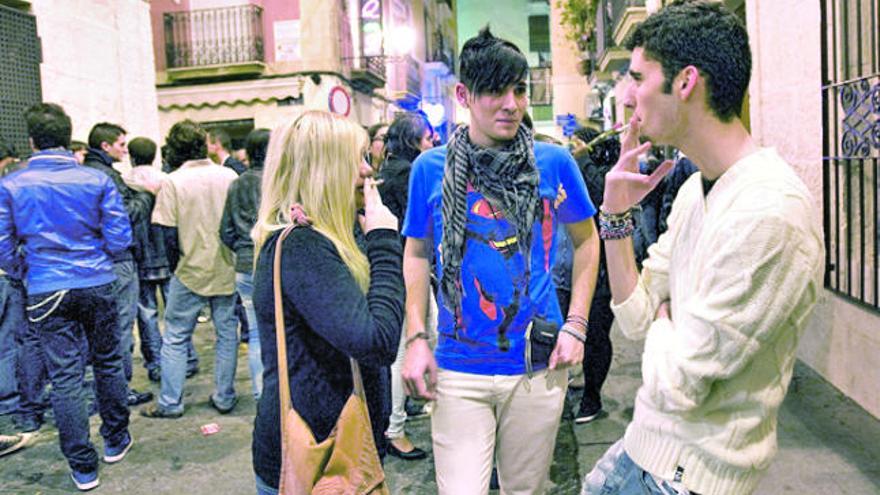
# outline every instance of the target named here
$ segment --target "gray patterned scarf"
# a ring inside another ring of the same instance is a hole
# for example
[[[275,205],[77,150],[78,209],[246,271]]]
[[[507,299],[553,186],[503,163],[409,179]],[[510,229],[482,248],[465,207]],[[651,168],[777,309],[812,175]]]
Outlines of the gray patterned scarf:
[[[528,285],[532,231],[535,221],[543,216],[543,208],[538,189],[540,175],[535,163],[533,133],[521,124],[515,137],[504,149],[481,148],[470,141],[467,126],[460,126],[454,134],[448,146],[442,189],[442,209],[443,231],[441,245],[443,266],[440,287],[446,306],[456,315],[456,335],[460,324],[462,291],[460,275],[464,253],[467,216],[467,186],[469,182],[516,227],[518,248],[524,257],[526,270],[525,279]]]

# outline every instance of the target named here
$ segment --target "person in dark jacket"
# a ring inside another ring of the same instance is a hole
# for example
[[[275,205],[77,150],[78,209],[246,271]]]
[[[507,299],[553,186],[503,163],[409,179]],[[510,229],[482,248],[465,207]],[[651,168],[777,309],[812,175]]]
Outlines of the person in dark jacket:
[[[137,322],[141,344],[141,351],[150,381],[158,382],[160,378],[161,348],[162,339],[158,323],[158,303],[157,294],[160,290],[165,301],[171,272],[166,252],[162,228],[147,222],[141,222],[132,226],[134,242],[140,255],[138,265],[139,293],[137,311]],[[133,168],[123,176],[126,185],[138,192],[148,192],[147,187],[150,182],[162,182],[164,174],[160,170],[152,166],[156,153],[156,143],[146,137],[138,137],[129,142],[128,147]],[[150,193],[150,216],[154,205],[155,197]]]
[[[160,184],[152,182],[148,184],[148,192],[137,192],[127,186],[120,173],[113,166],[114,162],[121,162],[128,153],[126,142],[126,131],[120,125],[103,122],[97,124],[91,129],[88,139],[89,149],[83,165],[102,171],[112,179],[123,201],[132,229],[136,231],[148,228],[153,199],[149,193],[156,193]],[[113,261],[117,279],[114,285],[114,297],[117,303],[119,331],[126,378],[130,383],[133,374],[132,365],[133,341],[132,337],[139,293],[137,268],[136,263],[143,257],[136,243],[131,248],[115,254]],[[131,406],[151,401],[154,395],[150,392],[141,392],[130,388],[128,398]]]
[[[212,129],[208,131],[206,143],[209,157],[214,162],[231,169],[239,175],[243,174],[247,168],[244,163],[235,158],[231,153],[231,138],[223,129]]]
[[[43,356],[52,384],[52,401],[61,449],[71,469],[71,477],[79,490],[87,490],[98,486],[98,454],[89,440],[89,419],[83,397],[85,352],[90,352],[97,384],[97,397],[102,423],[100,431],[104,441],[104,462],[120,462],[134,443],[129,432],[128,387],[123,369],[116,302],[112,288],[115,279],[113,256],[128,250],[132,242],[130,224],[117,189],[110,177],[93,169],[79,166],[70,152],[71,121],[59,105],[43,103],[32,106],[24,115],[34,152],[27,167],[0,180],[0,269],[26,282],[29,335],[36,335],[38,343],[33,349],[30,339],[24,342],[23,352]]]
[[[613,353],[610,332],[614,317],[610,307],[611,299],[604,248],[601,244],[598,274],[588,320],[587,340],[585,345],[583,364],[584,388],[578,411],[575,417],[575,423],[580,424],[588,423],[602,417],[603,413],[601,398],[601,390],[609,370]],[[605,175],[617,161],[620,151],[619,140],[615,135],[580,152],[575,151],[575,157],[591,198],[598,204],[603,198]],[[597,130],[582,127],[574,135],[584,143],[589,143],[600,134]]]
[[[24,290],[21,280],[10,276],[0,269],[0,415],[8,414],[17,412],[20,404],[19,367],[19,344],[26,330]],[[21,165],[13,147],[0,138],[0,178],[20,169]],[[28,363],[34,361],[33,356],[22,356],[22,363]]]
[[[252,449],[258,494],[276,494],[281,470],[279,372],[289,375],[292,405],[311,430],[318,443],[328,438],[353,388],[350,357],[359,361],[376,445],[380,456],[385,452],[384,432],[388,418],[383,398],[387,391],[387,368],[393,361],[398,347],[403,310],[404,289],[401,263],[402,253],[397,231],[398,221],[382,203],[373,181],[364,178],[372,172],[363,157],[368,145],[367,134],[359,125],[329,112],[310,111],[273,133],[264,173],[261,204],[253,236],[259,253],[254,278],[254,303],[260,329],[264,371],[264,389],[257,408]],[[273,288],[273,262],[278,234],[292,222],[290,208],[296,202],[312,220],[312,227],[298,227],[282,242],[281,277],[288,369],[278,369]],[[365,206],[366,256],[358,249],[352,232],[358,203]],[[364,186],[364,193],[356,192],[356,181]]]
[[[385,149],[386,159],[380,170],[379,178],[383,181],[379,188],[383,201],[399,220],[401,226],[405,217],[408,198],[409,177],[413,162],[420,153],[432,147],[433,130],[424,115],[411,112],[398,115],[388,129],[385,140]],[[401,376],[401,368],[405,354],[405,339],[401,339],[397,357],[391,367],[391,413],[386,434],[389,440],[388,454],[407,460],[424,459],[428,453],[414,445],[406,435],[405,424],[407,416],[406,407],[406,396]],[[401,246],[404,240],[401,236]]]
[[[263,168],[270,136],[269,129],[257,129],[250,132],[246,140],[246,147],[250,168],[232,183],[228,192],[221,221],[219,234],[222,242],[235,253],[236,288],[245,311],[249,331],[248,344],[248,362],[254,397],[258,399],[262,392],[262,368],[260,338],[252,300],[253,289],[254,248],[251,232],[256,221],[260,200]]]

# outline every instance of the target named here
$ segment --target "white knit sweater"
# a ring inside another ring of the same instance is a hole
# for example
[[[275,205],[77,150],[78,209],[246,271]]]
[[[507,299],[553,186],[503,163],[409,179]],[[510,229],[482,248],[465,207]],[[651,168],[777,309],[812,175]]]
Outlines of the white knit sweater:
[[[797,344],[821,287],[824,257],[823,239],[814,214],[815,200],[791,168],[773,150],[763,149],[738,161],[720,177],[706,197],[703,193],[700,174],[694,174],[681,188],[670,215],[669,229],[651,248],[634,292],[624,303],[611,306],[622,330],[630,338],[646,338],[642,364],[643,384],[637,393],[634,416],[625,434],[625,450],[639,466],[658,477],[669,480],[680,479],[688,490],[705,495],[751,493],[777,451],[776,431],[777,413],[791,379]],[[671,319],[653,319],[660,301],[671,300]]]

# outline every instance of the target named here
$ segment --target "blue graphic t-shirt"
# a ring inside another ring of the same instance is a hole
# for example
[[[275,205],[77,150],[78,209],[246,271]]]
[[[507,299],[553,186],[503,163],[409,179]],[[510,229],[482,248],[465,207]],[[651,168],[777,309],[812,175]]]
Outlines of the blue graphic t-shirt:
[[[592,217],[596,212],[576,164],[569,152],[560,146],[536,142],[534,149],[540,176],[539,192],[544,206],[544,216],[534,224],[530,259],[531,273],[527,291],[524,273],[524,258],[519,251],[515,227],[478,192],[469,186],[467,196],[468,212],[462,270],[462,325],[456,337],[454,316],[445,305],[441,294],[436,294],[439,313],[438,329],[439,337],[435,355],[440,369],[484,375],[512,375],[525,373],[525,329],[536,314],[561,326],[563,322],[551,274],[556,248],[556,231],[560,223],[580,222]],[[447,149],[444,145],[422,153],[413,164],[410,180],[408,205],[403,230],[405,236],[423,239],[433,248],[435,273],[439,280],[442,272],[441,240],[442,234],[442,185]]]

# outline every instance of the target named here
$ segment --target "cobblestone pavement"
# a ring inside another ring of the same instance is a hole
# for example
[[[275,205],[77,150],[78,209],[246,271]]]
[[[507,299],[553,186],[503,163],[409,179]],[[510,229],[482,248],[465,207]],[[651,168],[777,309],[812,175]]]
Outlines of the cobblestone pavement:
[[[213,381],[213,328],[208,324],[200,324],[195,335],[201,359],[201,373],[188,380],[185,391],[186,415],[178,420],[152,420],[132,412],[131,428],[136,444],[122,463],[100,466],[101,485],[93,494],[188,494],[201,495],[254,494],[250,453],[251,435],[255,404],[251,397],[245,346],[240,349],[236,387],[242,399],[232,414],[220,416],[207,404]],[[779,454],[758,489],[758,495],[793,494],[880,494],[880,423],[800,363],[779,417]],[[587,425],[573,425],[570,414],[577,405],[578,391],[569,391],[566,414],[559,431],[548,493],[563,495],[579,494],[581,479],[606,449],[621,436],[632,414],[633,397],[640,382],[641,342],[630,342],[614,334],[615,356],[602,398],[609,416]],[[64,458],[59,451],[56,428],[47,423],[25,450],[0,459],[0,494],[34,494],[49,495],[75,493]],[[385,467],[393,494],[436,494],[432,458],[426,460],[409,462],[388,456]],[[407,430],[416,445],[430,451],[430,419],[418,419],[407,423]],[[134,388],[159,390],[147,381],[145,372],[136,357]],[[206,423],[217,423],[221,429],[216,435],[202,436],[199,427]],[[100,450],[103,445],[97,431],[100,420],[92,418],[92,440]],[[0,417],[0,431],[11,431],[10,417]]]

